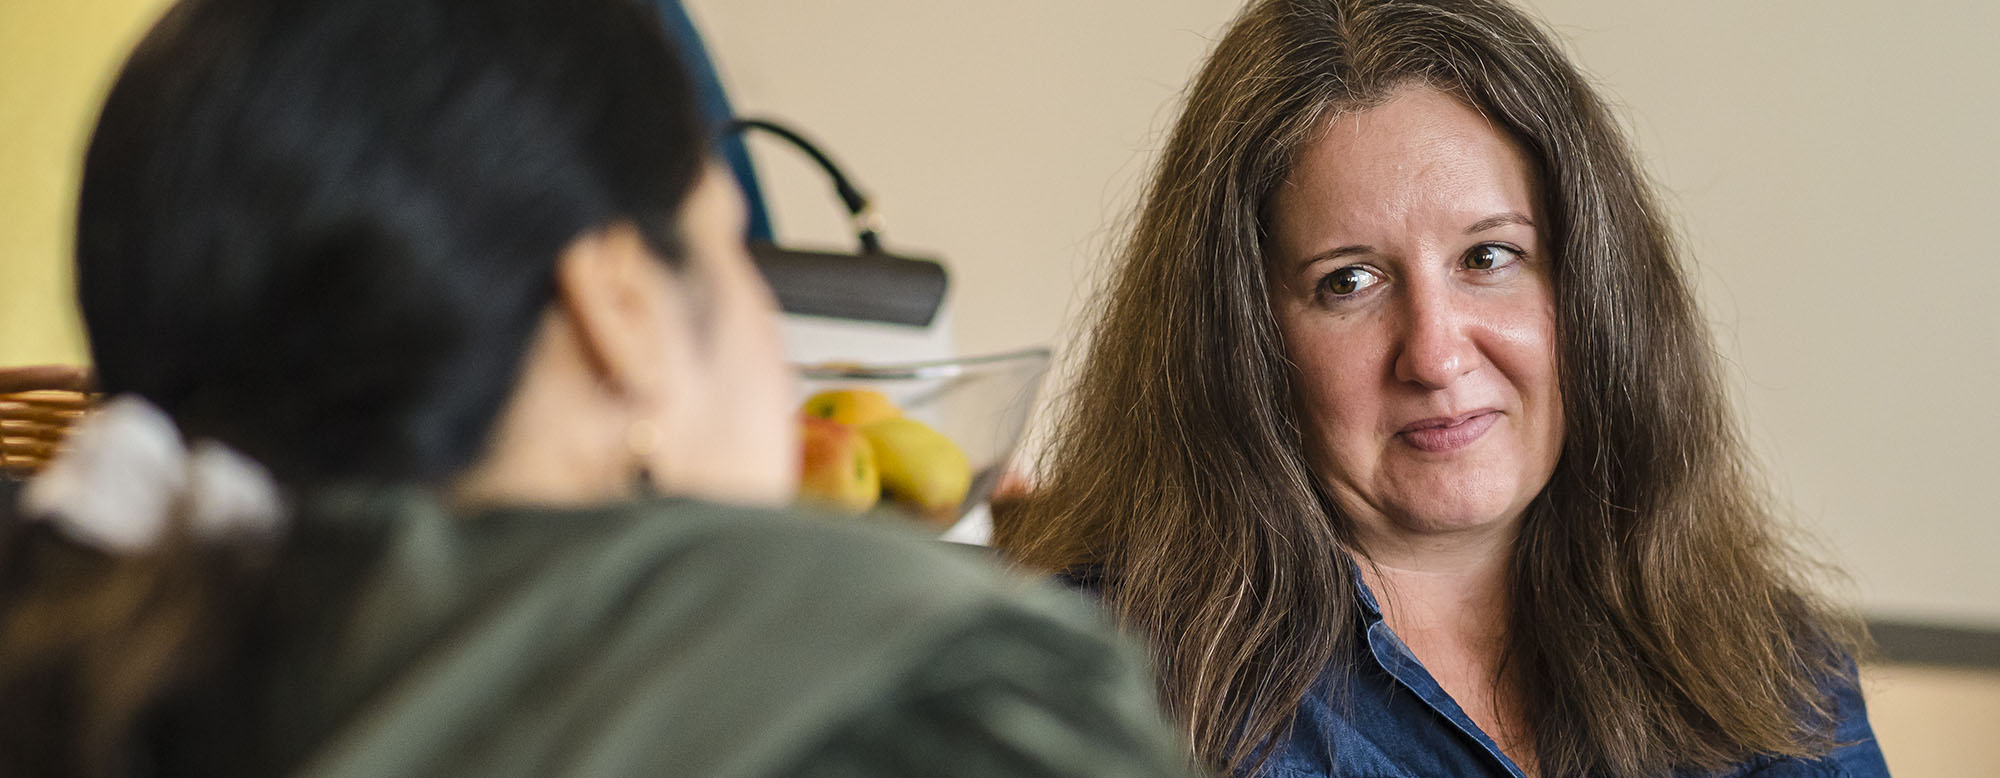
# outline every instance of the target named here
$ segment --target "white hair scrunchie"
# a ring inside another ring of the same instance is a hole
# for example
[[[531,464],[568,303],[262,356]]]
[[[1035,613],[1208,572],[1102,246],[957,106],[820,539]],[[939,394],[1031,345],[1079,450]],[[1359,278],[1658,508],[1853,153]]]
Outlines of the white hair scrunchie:
[[[199,540],[217,540],[238,535],[275,537],[283,526],[285,503],[276,482],[264,467],[218,442],[202,439],[187,447],[169,416],[149,402],[134,395],[122,395],[107,402],[80,421],[67,440],[63,451],[27,484],[21,498],[26,514],[46,520],[71,540],[115,554],[133,554],[153,548],[165,536],[177,506],[186,512],[190,532]]]

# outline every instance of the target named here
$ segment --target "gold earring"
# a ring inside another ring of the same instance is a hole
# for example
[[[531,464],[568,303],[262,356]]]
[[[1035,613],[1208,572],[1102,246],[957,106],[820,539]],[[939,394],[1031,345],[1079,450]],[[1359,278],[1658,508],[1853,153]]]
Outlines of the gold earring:
[[[635,419],[628,426],[626,443],[634,464],[632,479],[636,493],[643,497],[658,494],[658,484],[652,469],[652,459],[659,448],[659,431],[657,426],[648,419]]]

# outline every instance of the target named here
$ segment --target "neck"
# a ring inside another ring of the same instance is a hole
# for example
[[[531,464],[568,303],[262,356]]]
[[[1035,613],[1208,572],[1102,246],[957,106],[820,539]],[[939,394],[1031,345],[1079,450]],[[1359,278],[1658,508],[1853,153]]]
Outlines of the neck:
[[[1358,569],[1363,580],[1374,592],[1392,629],[1408,639],[1443,640],[1470,648],[1475,643],[1498,658],[1511,614],[1510,572],[1513,555],[1514,527],[1465,533],[1376,539],[1365,545]]]
[[[630,479],[620,477],[625,471],[615,462],[602,461],[597,451],[546,448],[511,448],[503,450],[454,481],[450,488],[452,504],[469,509],[511,505],[580,506],[613,502],[630,496]]]
[[[1418,633],[1446,636],[1479,642],[1496,641],[1504,637],[1511,611],[1507,560],[1499,559],[1452,568],[1408,569],[1362,561],[1359,574],[1375,594],[1391,627],[1408,639]]]
[[[563,327],[545,325],[530,351],[512,397],[496,421],[481,459],[456,479],[451,488],[452,501],[462,509],[509,505],[576,506],[610,502],[631,497],[633,467],[625,438],[629,429],[628,416],[592,377],[580,357],[555,347],[566,340]]]

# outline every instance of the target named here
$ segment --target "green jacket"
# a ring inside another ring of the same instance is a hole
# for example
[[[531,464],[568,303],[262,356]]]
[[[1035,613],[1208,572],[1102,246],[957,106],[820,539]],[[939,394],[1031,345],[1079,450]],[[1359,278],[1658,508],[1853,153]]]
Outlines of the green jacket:
[[[957,549],[882,527],[816,522],[793,516],[670,499],[585,510],[505,510],[461,518],[412,493],[336,499],[299,524],[278,563],[271,612],[260,639],[273,659],[256,669],[257,713],[241,717],[269,774],[341,778],[408,776],[1168,776],[1189,774],[1186,754],[1163,725],[1141,657],[1112,634],[1091,606],[1069,593],[1003,573],[972,548]],[[198,752],[230,754],[226,732]]]

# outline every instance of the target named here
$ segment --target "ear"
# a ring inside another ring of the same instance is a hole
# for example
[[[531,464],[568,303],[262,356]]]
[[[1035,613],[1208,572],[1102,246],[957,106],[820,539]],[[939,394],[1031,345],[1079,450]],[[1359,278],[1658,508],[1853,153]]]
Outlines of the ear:
[[[644,401],[663,387],[673,342],[689,334],[675,330],[687,327],[673,278],[632,225],[622,222],[580,236],[562,251],[556,267],[556,299],[561,313],[571,320],[580,351],[599,381],[626,398]]]

